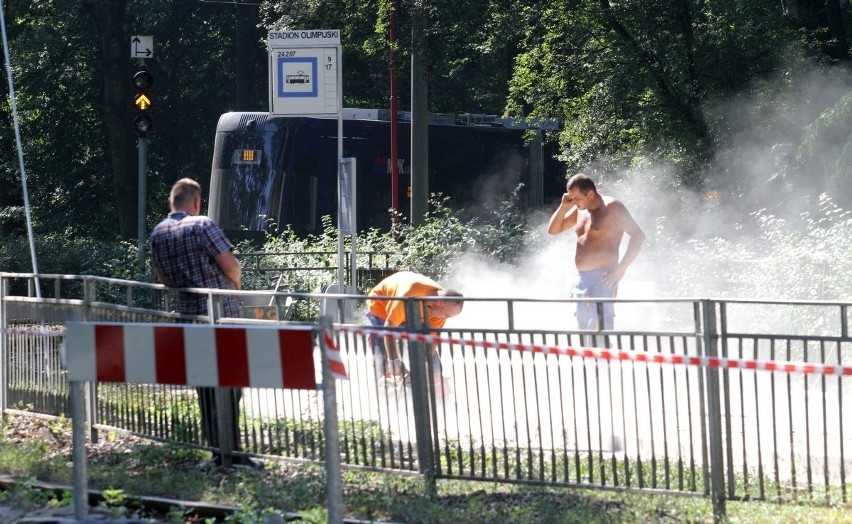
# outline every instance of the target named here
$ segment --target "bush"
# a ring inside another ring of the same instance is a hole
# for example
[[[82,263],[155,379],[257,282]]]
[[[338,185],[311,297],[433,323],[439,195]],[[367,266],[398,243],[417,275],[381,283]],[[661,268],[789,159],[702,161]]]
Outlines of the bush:
[[[357,263],[359,268],[380,269],[364,278],[359,278],[359,293],[366,294],[386,272],[382,268],[403,269],[421,273],[439,281],[449,276],[453,261],[463,254],[474,253],[483,258],[512,263],[523,250],[529,233],[524,215],[518,208],[518,189],[510,200],[503,203],[489,215],[464,222],[455,215],[441,195],[433,195],[429,212],[421,225],[401,224],[395,233],[372,230],[361,233],[357,239]],[[300,238],[289,228],[280,236],[268,236],[261,251],[271,254],[259,259],[256,265],[246,257],[255,248],[250,244],[241,244],[237,247],[244,261],[244,289],[272,289],[271,275],[283,274],[282,287],[301,292],[317,292],[323,285],[336,281],[338,231],[329,217],[324,217],[323,234]],[[349,237],[344,237],[345,250],[350,250]],[[281,272],[281,268],[290,268],[296,271]],[[376,262],[377,254],[382,260]]]
[[[753,213],[751,219],[757,232],[754,237],[695,239],[657,238],[655,244],[658,256],[671,260],[670,269],[664,273],[669,277],[668,287],[678,296],[748,297],[775,300],[823,300],[846,301],[852,299],[852,229],[852,212],[838,207],[827,195],[822,195],[817,208],[802,214],[800,222],[794,222],[760,211]]]
[[[138,277],[138,247],[130,242],[105,241],[82,237],[71,237],[56,233],[37,236],[35,243],[38,270],[40,274],[93,275],[127,279],[134,279]],[[27,236],[13,236],[0,239],[0,271],[6,272],[33,273],[29,242]]]

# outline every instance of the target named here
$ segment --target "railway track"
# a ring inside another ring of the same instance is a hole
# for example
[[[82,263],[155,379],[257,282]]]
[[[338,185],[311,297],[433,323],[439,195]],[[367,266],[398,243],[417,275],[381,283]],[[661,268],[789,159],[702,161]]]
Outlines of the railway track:
[[[232,517],[240,511],[239,507],[212,504],[196,501],[188,501],[159,497],[124,495],[122,507],[110,507],[108,497],[98,490],[89,490],[89,517],[86,522],[101,524],[125,524],[167,522],[174,522],[177,514],[182,515],[185,522],[225,522],[228,517]],[[37,481],[29,481],[25,483],[3,474],[0,478],[0,491],[10,495],[17,493],[22,497],[8,496],[6,505],[0,501],[0,524],[64,524],[79,523],[74,517],[74,509],[72,504],[55,507],[38,507],[33,501],[69,498],[64,494],[73,492],[73,486]],[[279,520],[269,520],[269,522],[305,522],[305,518],[297,513],[279,512],[275,515]],[[14,503],[17,498],[26,499],[19,504]],[[343,520],[348,523],[363,522],[356,520]],[[115,516],[120,512],[124,516]]]

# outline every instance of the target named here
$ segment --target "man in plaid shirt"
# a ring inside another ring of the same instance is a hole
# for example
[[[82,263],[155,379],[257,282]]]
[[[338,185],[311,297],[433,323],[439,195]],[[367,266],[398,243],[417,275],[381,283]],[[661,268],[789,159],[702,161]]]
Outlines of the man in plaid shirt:
[[[160,281],[168,287],[179,288],[199,288],[240,289],[241,268],[232,251],[233,246],[216,223],[208,217],[200,215],[201,187],[196,181],[185,178],[175,183],[170,193],[169,202],[171,213],[154,228],[151,238],[151,245],[154,269]],[[182,314],[207,315],[207,295],[194,293],[180,292],[178,308]],[[222,302],[221,317],[241,317],[240,303],[235,296],[224,296]]]
[[[151,237],[151,248],[154,270],[161,283],[171,288],[210,288],[239,290],[241,286],[241,268],[232,251],[234,246],[225,236],[221,228],[210,218],[200,214],[201,200],[201,187],[197,182],[187,177],[176,182],[171,190],[169,200],[170,212],[167,218],[154,227]],[[198,387],[198,391],[201,414],[202,433],[209,445],[215,448],[220,447],[217,421],[216,388]],[[182,314],[208,315],[207,295],[187,292],[178,292],[178,309]],[[228,398],[233,400],[230,410],[232,417],[233,439],[236,449],[240,449],[238,425],[238,411],[241,392],[239,388],[229,388]],[[220,317],[241,317],[241,305],[236,296],[222,296]],[[235,458],[234,463],[252,466],[257,464],[246,458]],[[222,457],[214,453],[214,459],[217,465],[222,465]]]

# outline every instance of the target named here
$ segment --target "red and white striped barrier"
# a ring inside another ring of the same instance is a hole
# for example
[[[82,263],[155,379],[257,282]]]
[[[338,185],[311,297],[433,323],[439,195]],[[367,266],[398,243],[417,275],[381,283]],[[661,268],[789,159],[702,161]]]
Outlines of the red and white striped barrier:
[[[345,367],[338,347],[334,339],[334,335],[331,326],[322,330],[321,335],[327,351],[326,352],[329,364],[329,369],[333,377],[337,379],[348,379]]]
[[[664,354],[614,349],[562,347],[545,345],[467,339],[418,333],[404,332],[354,326],[334,326],[337,330],[363,336],[371,335],[380,336],[391,335],[398,339],[424,343],[439,344],[443,343],[466,346],[560,355],[587,358],[652,363],[676,364],[714,368],[756,370],[823,375],[852,376],[852,366],[823,364],[816,363],[715,357],[679,354]]]
[[[313,330],[304,328],[288,329],[277,327],[216,326],[197,324],[122,324],[69,322],[67,326],[68,380],[76,381],[119,382],[224,387],[259,387],[315,390],[317,381],[313,355]]]

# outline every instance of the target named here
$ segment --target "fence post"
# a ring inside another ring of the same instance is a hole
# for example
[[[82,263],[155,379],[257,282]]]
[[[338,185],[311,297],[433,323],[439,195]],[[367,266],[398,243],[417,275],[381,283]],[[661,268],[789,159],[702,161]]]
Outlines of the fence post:
[[[84,386],[81,384],[79,393],[81,397],[79,401],[83,407],[83,411],[85,424],[89,437],[89,441],[93,444],[98,443],[99,437],[96,425],[98,408],[97,405],[97,392],[98,384],[95,382],[91,382]],[[66,319],[66,328],[68,321],[79,321],[88,322],[93,320],[91,313],[91,303],[96,301],[97,295],[95,283],[90,277],[84,277],[82,284],[83,286],[83,306],[80,316],[73,313]]]
[[[7,400],[8,382],[8,367],[5,363],[9,362],[8,358],[9,346],[7,343],[9,336],[0,336],[0,362],[4,363],[0,367],[0,415],[4,414],[7,408],[8,398]],[[0,276],[0,328],[5,329],[9,328],[9,322],[7,314],[6,297],[9,292],[8,286],[10,280],[4,276]]]
[[[704,373],[706,377],[708,420],[710,466],[711,470],[711,498],[713,510],[714,522],[721,522],[725,520],[726,512],[726,496],[724,478],[724,458],[722,440],[722,431],[721,392],[719,375],[721,370],[716,368],[704,367]],[[718,357],[718,336],[716,322],[716,302],[705,299],[702,303],[702,327],[704,351],[707,357]]]
[[[72,457],[73,483],[74,487],[73,496],[75,519],[80,522],[87,520],[88,506],[87,457],[85,442],[85,434],[88,424],[88,420],[86,416],[85,395],[85,384],[78,381],[71,381],[69,385],[72,423]]]
[[[338,422],[335,379],[332,374],[328,360],[328,350],[325,340],[324,335],[331,332],[331,319],[327,315],[320,318],[320,332],[318,337],[320,342],[322,373],[322,387],[324,406],[324,426],[326,447],[325,451],[326,469],[326,494],[328,509],[328,523],[334,523],[343,522],[343,505]]]
[[[409,340],[409,359],[412,394],[412,403],[417,443],[418,466],[419,472],[425,477],[427,492],[436,493],[432,432],[432,407],[434,403],[429,402],[429,387],[428,382],[431,378],[431,367],[428,363],[431,344],[414,340]],[[430,333],[430,327],[428,321],[427,302],[416,299],[407,299],[405,303],[406,315],[406,328],[412,333]]]
[[[216,432],[218,433],[216,441],[219,447],[218,452],[221,458],[222,467],[229,467],[233,464],[234,454],[238,443],[234,441],[235,434],[239,439],[238,428],[233,425],[234,419],[238,420],[239,406],[236,388],[224,387],[216,387],[213,392],[213,397],[215,401]],[[214,325],[218,323],[220,317],[219,313],[222,302],[223,296],[208,291],[207,306],[207,312],[210,324]]]

